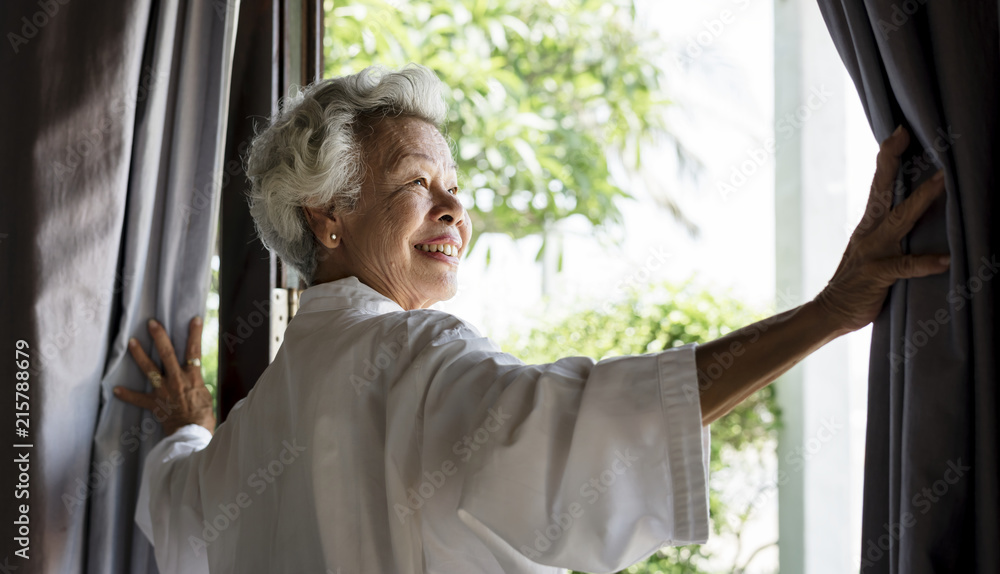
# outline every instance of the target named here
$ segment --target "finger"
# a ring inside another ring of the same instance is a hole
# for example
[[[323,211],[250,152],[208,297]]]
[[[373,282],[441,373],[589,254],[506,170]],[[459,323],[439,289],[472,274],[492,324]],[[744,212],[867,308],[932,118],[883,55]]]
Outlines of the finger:
[[[164,328],[159,323],[152,319],[149,320],[149,329],[158,353],[164,365],[167,380],[178,380],[180,373],[180,367],[177,360],[173,346]]]
[[[114,395],[121,400],[132,405],[149,410],[151,410],[156,407],[155,399],[152,394],[139,392],[120,386],[116,386],[113,390]]]
[[[893,240],[898,241],[911,231],[916,223],[945,188],[943,170],[939,170],[936,174],[919,186],[908,198],[893,209],[885,222],[886,231]]]
[[[201,343],[203,324],[202,320],[199,316],[195,316],[189,324],[189,332],[186,355],[186,359],[201,358]]]
[[[922,277],[943,273],[949,269],[950,263],[950,258],[948,254],[925,254],[921,255],[906,255],[882,261],[882,270],[887,279],[895,280]]]
[[[900,125],[893,134],[881,143],[880,150],[878,154],[876,172],[871,185],[869,197],[863,218],[855,230],[855,235],[861,237],[873,232],[889,213],[893,197],[893,190],[900,163],[900,157],[909,144],[909,133]]]
[[[128,345],[130,353],[137,364],[144,374],[147,374],[152,371],[159,373],[160,372],[160,368],[154,364],[152,360],[147,355],[139,343],[135,338],[130,338]]]
[[[900,125],[893,134],[881,143],[877,158],[877,167],[875,176],[873,180],[873,190],[883,191],[887,189],[891,193],[900,164],[900,157],[909,145],[909,132]]]

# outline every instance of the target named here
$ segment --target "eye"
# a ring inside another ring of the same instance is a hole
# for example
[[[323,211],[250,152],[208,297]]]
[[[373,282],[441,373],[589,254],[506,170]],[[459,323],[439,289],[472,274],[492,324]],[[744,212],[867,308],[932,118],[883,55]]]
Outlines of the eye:
[[[456,195],[459,193],[459,189],[457,186],[448,190],[452,195]]]
[[[410,184],[417,185],[427,188],[427,183],[425,179],[423,178],[418,178],[420,179],[413,180]]]

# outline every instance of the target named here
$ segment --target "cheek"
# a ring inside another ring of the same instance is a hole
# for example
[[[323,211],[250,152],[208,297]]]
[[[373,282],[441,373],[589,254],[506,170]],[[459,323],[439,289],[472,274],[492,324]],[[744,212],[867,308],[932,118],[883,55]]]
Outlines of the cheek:
[[[390,219],[380,221],[378,225],[373,227],[370,231],[370,238],[369,242],[371,246],[372,254],[383,260],[388,261],[395,262],[405,255],[402,251],[401,246],[404,242],[404,232],[399,223]]]
[[[402,197],[386,207],[378,216],[371,230],[373,244],[382,254],[387,255],[395,259],[408,256],[409,243],[411,236],[419,226],[419,203],[411,197]]]

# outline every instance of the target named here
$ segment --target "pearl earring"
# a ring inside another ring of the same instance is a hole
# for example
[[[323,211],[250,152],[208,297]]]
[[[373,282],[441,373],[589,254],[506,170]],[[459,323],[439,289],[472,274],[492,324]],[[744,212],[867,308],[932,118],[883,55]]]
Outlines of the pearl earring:
[[[336,234],[331,234],[331,240],[336,240],[337,238]]]

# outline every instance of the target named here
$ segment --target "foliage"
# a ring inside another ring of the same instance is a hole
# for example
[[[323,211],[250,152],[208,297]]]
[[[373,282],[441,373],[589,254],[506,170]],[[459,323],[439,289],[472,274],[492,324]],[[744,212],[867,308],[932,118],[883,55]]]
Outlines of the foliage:
[[[636,169],[641,162],[640,143],[664,129],[662,112],[669,103],[661,92],[662,72],[652,62],[658,47],[656,39],[637,24],[632,0],[346,0],[342,2],[326,1],[325,74],[331,76],[353,73],[372,63],[394,68],[413,61],[433,69],[450,89],[446,96],[450,112],[444,129],[454,143],[464,190],[468,191],[475,230],[482,232],[501,232],[517,238],[546,231],[554,222],[573,215],[581,215],[600,228],[621,221],[613,199],[629,195],[611,181],[606,156],[609,150],[630,150],[625,165]]]
[[[646,293],[632,293],[626,300],[573,314],[554,324],[547,324],[513,337],[504,345],[505,349],[528,363],[547,363],[566,356],[588,356],[598,360],[609,357],[656,352],[690,343],[705,343],[760,318],[736,300],[698,290],[689,283],[681,286],[662,285]],[[760,452],[771,447],[776,439],[778,427],[778,410],[772,386],[768,386],[753,395],[711,426],[711,447],[710,470],[713,474],[727,466],[732,454],[741,451],[754,450]],[[632,573],[692,574],[702,572],[700,567],[708,556],[698,545],[678,548],[666,548],[653,555],[646,563],[634,566],[626,571]],[[746,511],[737,516],[725,503],[717,490],[710,488],[710,510],[714,533],[739,535],[739,530],[748,517]]]
[[[203,379],[213,398],[213,408],[217,414],[218,388],[219,340],[219,274],[218,265],[213,262],[210,278],[206,308],[203,318],[202,349],[202,369]]]

